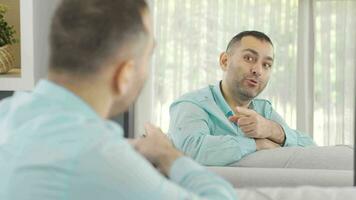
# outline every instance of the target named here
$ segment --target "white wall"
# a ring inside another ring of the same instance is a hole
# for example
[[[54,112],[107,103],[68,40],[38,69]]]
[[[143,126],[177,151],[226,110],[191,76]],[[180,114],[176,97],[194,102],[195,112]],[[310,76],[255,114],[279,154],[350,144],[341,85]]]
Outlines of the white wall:
[[[56,7],[60,0],[34,0],[34,6],[33,4],[34,12],[34,70],[34,74],[35,82],[42,78],[46,77],[48,64],[49,54],[49,34],[50,24]]]

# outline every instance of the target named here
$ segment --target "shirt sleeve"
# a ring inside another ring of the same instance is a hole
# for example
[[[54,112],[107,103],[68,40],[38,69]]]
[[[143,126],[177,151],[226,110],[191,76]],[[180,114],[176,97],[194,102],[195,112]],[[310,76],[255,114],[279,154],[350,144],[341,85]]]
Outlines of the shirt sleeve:
[[[227,135],[220,135],[217,133],[213,133],[210,127],[213,124],[210,120],[207,112],[197,105],[191,102],[181,102],[172,105],[170,111],[170,127],[168,133],[175,146],[189,156],[198,162],[204,165],[224,166],[240,160],[244,156],[256,151],[256,145],[253,139],[246,137]]]
[[[80,156],[81,160],[75,163],[79,169],[72,181],[70,195],[71,199],[80,199],[93,200],[102,199],[111,200],[124,199],[147,200],[181,200],[185,199],[200,200],[233,200],[237,199],[236,193],[231,185],[216,175],[210,172],[187,157],[178,158],[172,165],[169,175],[170,180],[160,174],[148,161],[139,154],[125,141],[108,141],[100,142],[91,150]]]
[[[286,138],[286,139],[283,145],[284,147],[299,146],[305,147],[308,146],[315,146],[315,143],[310,136],[297,130],[291,129],[282,118],[278,113],[271,108],[272,109],[271,112],[270,120],[271,120],[277,123],[281,126],[284,131]]]

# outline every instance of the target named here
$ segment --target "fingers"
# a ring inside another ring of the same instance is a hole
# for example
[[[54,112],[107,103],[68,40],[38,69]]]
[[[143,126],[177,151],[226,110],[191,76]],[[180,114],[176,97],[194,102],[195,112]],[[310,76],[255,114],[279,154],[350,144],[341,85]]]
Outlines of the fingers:
[[[228,117],[229,121],[234,122],[232,123],[237,123],[238,119],[242,118],[243,117],[247,117],[249,116],[238,114]]]
[[[151,136],[160,137],[167,137],[167,135],[163,133],[161,129],[160,128],[149,123],[146,123],[145,126],[145,137],[153,137]]]
[[[148,134],[153,131],[155,127],[151,124],[149,123],[145,123],[144,128],[145,128],[146,134]]]
[[[228,117],[228,120],[234,123],[237,123],[238,119],[239,118],[235,115]]]
[[[237,121],[237,123],[240,127],[250,125],[256,123],[256,122],[253,118],[249,117],[241,117],[243,118],[239,118]]]
[[[145,126],[145,137],[151,135],[152,133],[159,132],[160,130],[159,128],[155,126],[150,123],[145,123],[144,128]]]
[[[255,114],[255,111],[252,110],[247,108],[237,106],[236,109],[236,113],[238,114],[247,115],[245,116],[250,116]]]
[[[245,108],[241,107],[236,107],[236,114],[232,116],[228,117],[228,120],[234,123],[237,123],[240,118],[245,118],[255,114],[255,111]]]
[[[254,124],[248,124],[250,125],[240,126],[240,128],[243,132],[247,134],[251,134],[255,132],[256,132],[256,125]]]
[[[248,137],[252,137],[256,136],[256,124],[254,120],[249,117],[245,117],[239,118],[235,115],[233,116],[231,116],[228,118],[229,120],[230,121],[237,124],[240,128]]]
[[[252,118],[248,117],[245,117],[238,119],[237,124],[240,128],[246,135],[250,137],[254,137],[256,136],[257,128],[256,123]]]
[[[139,147],[139,143],[141,139],[127,139],[127,141],[130,145],[136,149],[137,147],[138,145]]]

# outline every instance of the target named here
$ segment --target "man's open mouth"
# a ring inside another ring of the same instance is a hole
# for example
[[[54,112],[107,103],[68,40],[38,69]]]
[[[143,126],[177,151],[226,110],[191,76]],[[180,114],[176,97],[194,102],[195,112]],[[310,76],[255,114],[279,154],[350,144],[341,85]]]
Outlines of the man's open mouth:
[[[253,79],[246,79],[247,83],[251,85],[256,86],[258,85],[258,81]]]

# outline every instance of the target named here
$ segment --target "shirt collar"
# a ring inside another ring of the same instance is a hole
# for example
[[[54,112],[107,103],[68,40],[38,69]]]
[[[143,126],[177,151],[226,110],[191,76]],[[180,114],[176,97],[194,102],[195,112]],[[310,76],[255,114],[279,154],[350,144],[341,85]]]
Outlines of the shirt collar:
[[[215,101],[220,108],[222,110],[226,117],[232,116],[234,113],[231,109],[229,105],[227,103],[222,93],[221,88],[221,81],[218,82],[218,83],[214,85],[212,91],[213,91],[213,95],[215,99]]]
[[[69,90],[53,82],[48,80],[43,79],[39,81],[34,90],[34,94],[37,94],[42,96],[49,100],[51,102],[56,102],[61,106],[68,108],[70,108],[72,111],[76,111],[81,113],[89,118],[100,118],[99,116],[86,102]]]

